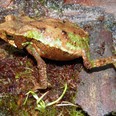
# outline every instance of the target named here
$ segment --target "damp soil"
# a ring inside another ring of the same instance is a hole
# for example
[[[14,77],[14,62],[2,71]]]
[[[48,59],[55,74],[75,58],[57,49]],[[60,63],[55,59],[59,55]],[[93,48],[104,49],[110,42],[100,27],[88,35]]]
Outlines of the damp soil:
[[[0,95],[2,99],[1,103],[0,112],[4,114],[4,112],[9,115],[13,114],[19,114],[25,111],[23,111],[25,107],[27,108],[26,111],[30,110],[28,113],[31,115],[33,115],[34,111],[33,112],[34,107],[28,109],[28,107],[29,103],[27,106],[23,106],[22,105],[25,99],[26,95],[25,95],[28,91],[33,90],[34,84],[35,83],[39,82],[39,77],[38,70],[36,66],[36,62],[34,58],[33,58],[24,50],[19,50],[11,46],[3,41],[0,41],[2,44],[0,47],[1,54],[0,59]],[[49,88],[45,90],[38,90],[37,92],[38,96],[41,96],[44,92],[49,91],[49,92],[45,98],[45,101],[49,101],[50,102],[55,100],[62,94],[64,86],[64,82],[68,84],[68,89],[65,95],[62,100],[67,101],[72,101],[75,96],[75,93],[77,89],[77,83],[79,83],[78,75],[82,67],[81,63],[77,63],[81,61],[82,63],[82,59],[80,59],[68,62],[59,62],[53,61],[46,59],[44,59],[47,65],[47,72],[48,80],[51,84],[52,86]],[[33,98],[31,105],[35,104]],[[7,99],[8,100],[11,99],[8,103]],[[11,109],[10,107],[9,105],[11,105]],[[31,98],[32,100],[32,95]]]

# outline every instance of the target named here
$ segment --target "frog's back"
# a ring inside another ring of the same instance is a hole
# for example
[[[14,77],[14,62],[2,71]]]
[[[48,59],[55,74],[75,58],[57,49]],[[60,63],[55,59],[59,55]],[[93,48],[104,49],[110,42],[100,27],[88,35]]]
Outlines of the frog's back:
[[[70,54],[76,54],[80,52],[77,52],[85,49],[89,50],[88,45],[89,38],[88,37],[88,33],[86,32],[78,26],[75,24],[68,21],[56,19],[50,18],[44,18],[42,19],[41,19],[36,22],[37,21],[33,22],[33,21],[29,24],[32,26],[37,28],[36,31],[31,31],[25,35],[28,37],[29,37],[28,35],[29,33],[33,33],[33,38],[35,38],[35,39],[40,41],[44,44],[49,46],[50,47],[57,48],[61,50],[61,51],[68,52]]]
[[[68,21],[56,19],[50,18],[42,18],[38,20],[35,20],[25,16],[23,17],[13,18],[9,20],[9,19],[4,23],[1,26],[0,24],[1,29],[5,30],[8,34],[13,35],[25,36],[25,37],[29,38],[33,38],[34,41],[36,41],[36,46],[37,44],[38,48],[40,43],[44,45],[44,48],[48,49],[49,51],[46,57],[51,53],[58,53],[57,56],[59,53],[59,57],[61,57],[65,59],[65,55],[67,59],[77,58],[75,57],[79,56],[83,56],[81,52],[85,50],[88,51],[89,51],[88,42],[89,41],[88,37],[88,33],[86,32],[78,26]]]

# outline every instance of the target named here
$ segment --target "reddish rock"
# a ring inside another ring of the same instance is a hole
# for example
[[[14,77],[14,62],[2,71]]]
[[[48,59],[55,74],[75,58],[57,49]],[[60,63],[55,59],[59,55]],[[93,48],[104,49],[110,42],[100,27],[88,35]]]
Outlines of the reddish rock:
[[[90,6],[98,6],[104,8],[106,11],[107,12],[115,14],[116,17],[116,0],[64,0],[64,3],[68,4],[72,3],[85,5]]]
[[[72,3],[79,4],[93,6],[91,5],[97,4],[97,2],[93,0],[64,0],[64,2],[69,4]]]
[[[78,4],[83,3],[84,0],[64,0],[64,3],[70,4],[73,3]]]
[[[103,116],[109,113],[109,112],[116,111],[116,84],[115,86],[116,80],[115,81],[116,75],[115,77],[116,73],[114,69],[112,68],[110,69],[103,70],[101,71],[97,71],[92,73],[88,73],[84,71],[81,72],[79,76],[80,76],[81,80],[82,78],[80,85],[78,86],[78,90],[76,102],[78,104],[91,116]]]
[[[0,7],[4,7],[5,8],[9,6],[13,3],[13,0],[0,0]]]

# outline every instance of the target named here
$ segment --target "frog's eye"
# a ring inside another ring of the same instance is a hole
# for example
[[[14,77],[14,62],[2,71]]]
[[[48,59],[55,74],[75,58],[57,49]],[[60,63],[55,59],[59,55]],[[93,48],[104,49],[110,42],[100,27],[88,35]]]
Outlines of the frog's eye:
[[[15,47],[17,47],[14,41],[14,39],[12,35],[8,35],[7,33],[7,40],[9,44]]]
[[[65,35],[67,35],[67,32],[63,30],[62,29],[62,34]]]

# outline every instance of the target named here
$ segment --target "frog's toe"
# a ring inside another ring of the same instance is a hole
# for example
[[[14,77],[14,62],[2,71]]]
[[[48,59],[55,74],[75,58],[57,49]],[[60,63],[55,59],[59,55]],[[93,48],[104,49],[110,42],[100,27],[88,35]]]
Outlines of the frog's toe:
[[[42,84],[36,83],[33,88],[33,91],[45,89],[50,88],[52,87],[50,83],[48,81],[46,84]]]
[[[52,87],[51,83],[48,82],[47,84],[47,88],[51,88]]]

